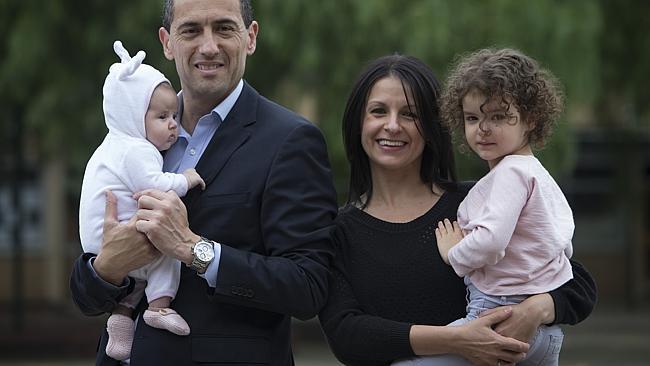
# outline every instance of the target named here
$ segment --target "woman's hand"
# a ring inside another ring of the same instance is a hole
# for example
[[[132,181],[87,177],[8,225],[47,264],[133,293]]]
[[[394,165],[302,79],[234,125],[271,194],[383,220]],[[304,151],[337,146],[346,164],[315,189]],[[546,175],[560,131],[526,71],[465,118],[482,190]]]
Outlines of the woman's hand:
[[[555,315],[554,303],[552,298],[548,293],[531,296],[521,303],[516,305],[511,305],[512,311],[512,315],[508,318],[498,323],[494,329],[498,333],[506,337],[514,338],[524,342],[529,342],[532,338],[536,330],[540,325],[552,323]],[[494,312],[502,311],[503,307],[487,310],[479,316],[481,317],[488,316]]]
[[[493,366],[499,364],[505,366],[513,365],[523,359],[529,347],[527,343],[503,336],[493,330],[492,326],[504,321],[512,315],[512,308],[506,307],[460,326],[432,326],[416,325],[412,326],[410,336],[411,346],[416,355],[437,355],[447,353],[455,354],[463,357],[473,364],[483,366]]]
[[[511,308],[505,307],[493,313],[467,323],[459,328],[464,328],[461,340],[455,344],[458,348],[455,353],[459,354],[475,365],[493,366],[498,364],[503,366],[514,365],[525,358],[525,354],[529,348],[528,344],[515,339],[506,337],[499,334],[492,329],[494,325],[502,323],[511,318],[513,312]]]

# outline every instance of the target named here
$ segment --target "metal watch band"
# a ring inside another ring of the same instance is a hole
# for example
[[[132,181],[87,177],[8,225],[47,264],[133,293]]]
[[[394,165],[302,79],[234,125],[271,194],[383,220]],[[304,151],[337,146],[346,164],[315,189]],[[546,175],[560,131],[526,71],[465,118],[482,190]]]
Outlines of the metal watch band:
[[[214,245],[215,243],[211,240],[201,237],[201,239],[191,247],[192,255],[192,262],[188,266],[197,272],[197,273],[202,274],[207,270],[207,268],[214,258]],[[208,244],[212,247],[213,253],[212,257],[209,261],[205,261],[197,257],[195,250],[196,246],[200,244],[204,244]]]

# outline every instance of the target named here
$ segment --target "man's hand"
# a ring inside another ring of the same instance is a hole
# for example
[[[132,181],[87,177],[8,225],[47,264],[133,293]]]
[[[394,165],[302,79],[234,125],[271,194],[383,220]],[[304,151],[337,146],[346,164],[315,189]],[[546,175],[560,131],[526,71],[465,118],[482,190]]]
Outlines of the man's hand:
[[[448,254],[449,250],[464,238],[464,234],[455,220],[452,225],[448,218],[444,220],[438,223],[438,228],[436,228],[435,233],[437,241],[438,248],[441,256],[443,260],[446,264],[449,264]]]
[[[496,332],[506,337],[514,338],[528,343],[532,338],[540,325],[552,323],[554,319],[554,303],[552,298],[549,294],[545,293],[532,296],[528,298],[521,303],[516,305],[511,305],[512,311],[512,315],[508,318],[498,323],[494,328]],[[488,316],[495,312],[501,311],[503,307],[488,310],[480,314],[480,317]]]
[[[187,264],[191,263],[192,259],[191,247],[201,238],[189,229],[186,207],[174,191],[164,192],[158,190],[150,189],[138,193],[134,196],[138,201],[138,206],[136,227],[138,231],[146,235],[154,246],[164,254],[177,259]]]
[[[103,279],[117,286],[121,285],[124,279],[130,271],[137,269],[151,262],[161,254],[149,242],[146,237],[136,230],[136,215],[127,224],[119,224],[117,217],[117,200],[115,196],[112,192],[106,191],[106,204],[103,229],[103,241],[99,252],[93,263],[96,272]]]

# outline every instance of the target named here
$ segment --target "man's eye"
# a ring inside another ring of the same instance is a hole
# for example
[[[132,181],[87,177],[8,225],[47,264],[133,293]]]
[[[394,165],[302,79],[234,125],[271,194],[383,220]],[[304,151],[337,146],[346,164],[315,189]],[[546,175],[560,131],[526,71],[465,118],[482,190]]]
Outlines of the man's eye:
[[[225,33],[231,33],[236,31],[236,29],[234,26],[230,25],[220,25],[217,30],[220,32]]]

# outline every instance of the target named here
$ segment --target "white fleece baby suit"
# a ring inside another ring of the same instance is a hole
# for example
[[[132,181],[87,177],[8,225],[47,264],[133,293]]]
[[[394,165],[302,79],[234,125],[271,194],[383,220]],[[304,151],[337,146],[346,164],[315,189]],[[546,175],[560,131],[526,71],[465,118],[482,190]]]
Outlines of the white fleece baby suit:
[[[157,148],[146,139],[145,116],[154,89],[160,84],[169,81],[164,75],[154,68],[142,63],[146,53],[139,51],[132,59],[120,42],[116,41],[113,48],[122,61],[111,66],[103,88],[103,107],[108,133],[103,141],[93,154],[87,164],[82,185],[79,214],[79,225],[81,242],[84,251],[98,254],[102,241],[102,232],[105,209],[105,191],[110,190],[117,196],[118,221],[128,221],[137,210],[137,203],[132,197],[132,193],[152,188],[164,191],[174,190],[181,197],[187,193],[188,185],[186,178],[182,174],[162,173],[163,158]],[[129,274],[133,277],[148,280],[145,292],[149,301],[165,296],[175,297],[179,282],[180,270],[180,262],[162,255],[158,260]]]

